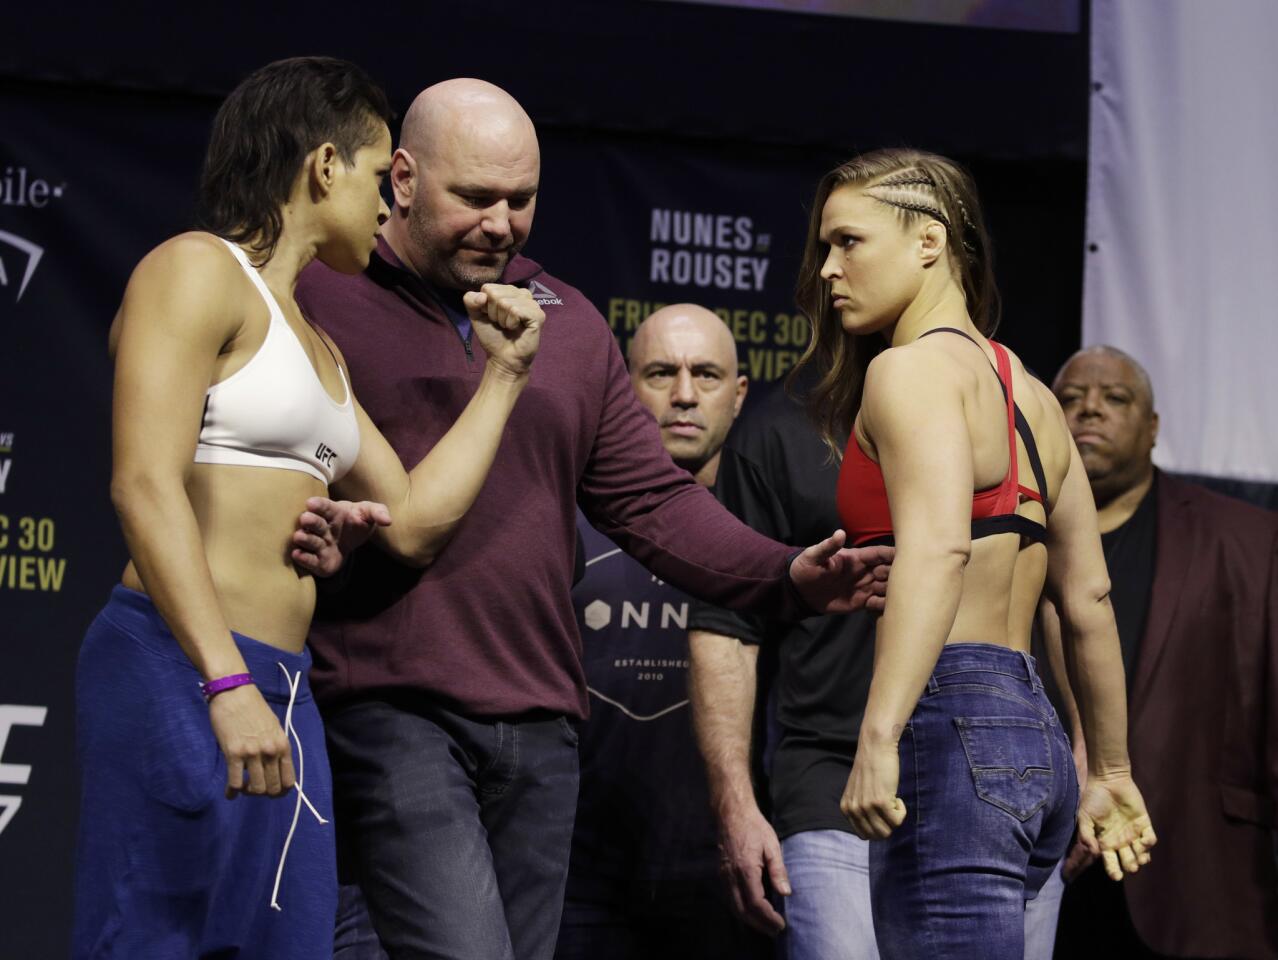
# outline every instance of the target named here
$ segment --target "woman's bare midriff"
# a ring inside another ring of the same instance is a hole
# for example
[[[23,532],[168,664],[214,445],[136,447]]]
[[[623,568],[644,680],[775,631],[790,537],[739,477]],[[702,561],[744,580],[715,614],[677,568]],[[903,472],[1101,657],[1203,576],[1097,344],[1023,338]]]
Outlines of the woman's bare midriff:
[[[1022,546],[1019,534],[1008,533],[973,541],[971,557],[964,571],[962,592],[957,614],[946,643],[989,643],[1020,651],[1029,652],[1030,632],[1046,572],[1047,552],[1041,544]]]
[[[986,643],[1029,653],[1031,629],[1045,582],[1048,557],[1043,543],[1026,543],[1018,533],[1007,533],[972,540],[970,557],[963,571],[960,603],[946,643]],[[978,486],[983,489],[1000,481],[1007,471],[1006,448],[1006,421],[997,415],[1006,408],[1002,394],[979,359],[949,343],[957,359],[972,369],[974,389],[981,395],[968,398],[970,410],[969,429],[980,430],[981,436],[973,436]],[[1037,391],[1015,361],[1013,377],[1015,394],[1037,442],[1049,489],[1045,492],[1050,503],[1060,489],[1069,460],[1069,439]],[[1047,516],[1041,504],[1023,500],[1016,512],[1038,523],[1047,523]],[[1023,444],[1018,444],[1018,476],[1021,484],[1035,482]]]
[[[303,648],[314,610],[316,590],[313,578],[300,572],[290,561],[291,538],[308,497],[327,495],[324,483],[301,471],[245,466],[194,464],[186,488],[199,526],[216,593],[229,628],[261,642],[295,653]],[[123,586],[146,592],[131,561],[122,576]]]

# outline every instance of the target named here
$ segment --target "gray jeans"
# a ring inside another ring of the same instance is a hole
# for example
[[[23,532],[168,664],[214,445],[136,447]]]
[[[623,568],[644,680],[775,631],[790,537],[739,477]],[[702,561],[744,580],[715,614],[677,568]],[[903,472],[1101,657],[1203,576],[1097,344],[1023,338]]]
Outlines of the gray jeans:
[[[329,714],[325,723],[333,772],[340,873],[343,881],[334,960],[373,960],[387,955],[394,960],[445,956],[459,960],[551,960],[558,932],[578,787],[577,732],[565,718],[515,722],[470,719],[429,705],[403,701],[360,701]]]
[[[780,938],[779,955],[784,960],[879,960],[871,916],[868,866],[869,844],[850,833],[837,830],[816,830],[795,834],[782,841],[782,851],[793,892],[783,903],[787,926]],[[1064,885],[1058,867],[1025,910],[1025,960],[1051,960]]]

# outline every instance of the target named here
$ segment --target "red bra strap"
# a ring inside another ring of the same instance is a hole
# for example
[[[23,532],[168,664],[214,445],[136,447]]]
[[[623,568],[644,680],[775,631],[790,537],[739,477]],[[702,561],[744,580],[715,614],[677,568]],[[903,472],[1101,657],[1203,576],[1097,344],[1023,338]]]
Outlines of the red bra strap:
[[[1015,403],[1013,393],[1010,359],[1005,349],[999,344],[991,340],[989,342],[996,355],[998,377],[1005,387],[1009,451],[1009,468],[1001,485],[998,500],[997,512],[1001,514],[1015,513],[1018,503],[1018,493],[1019,485],[1015,417]]]

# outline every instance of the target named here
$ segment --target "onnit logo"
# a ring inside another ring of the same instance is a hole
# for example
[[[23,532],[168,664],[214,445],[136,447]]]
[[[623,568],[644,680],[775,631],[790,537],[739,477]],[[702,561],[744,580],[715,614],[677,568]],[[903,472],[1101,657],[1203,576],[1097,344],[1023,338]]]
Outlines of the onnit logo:
[[[599,630],[609,625],[612,617],[611,606],[602,600],[595,600],[585,607],[583,612],[585,624],[593,630]]]
[[[25,254],[27,258],[27,263],[15,300],[20,300],[38,265],[44,253],[43,248],[23,238],[11,233],[0,231],[0,243],[8,244]],[[4,264],[4,260],[0,256],[0,287],[9,287],[9,279]]]

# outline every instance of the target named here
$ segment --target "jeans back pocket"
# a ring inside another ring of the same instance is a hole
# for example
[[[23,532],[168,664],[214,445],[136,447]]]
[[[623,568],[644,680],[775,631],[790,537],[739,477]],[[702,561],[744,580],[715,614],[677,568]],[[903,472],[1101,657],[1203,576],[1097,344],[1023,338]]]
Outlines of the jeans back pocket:
[[[972,774],[977,796],[1024,822],[1041,809],[1050,797],[1053,781],[1052,756],[1046,722],[1022,717],[955,717],[955,721]]]

